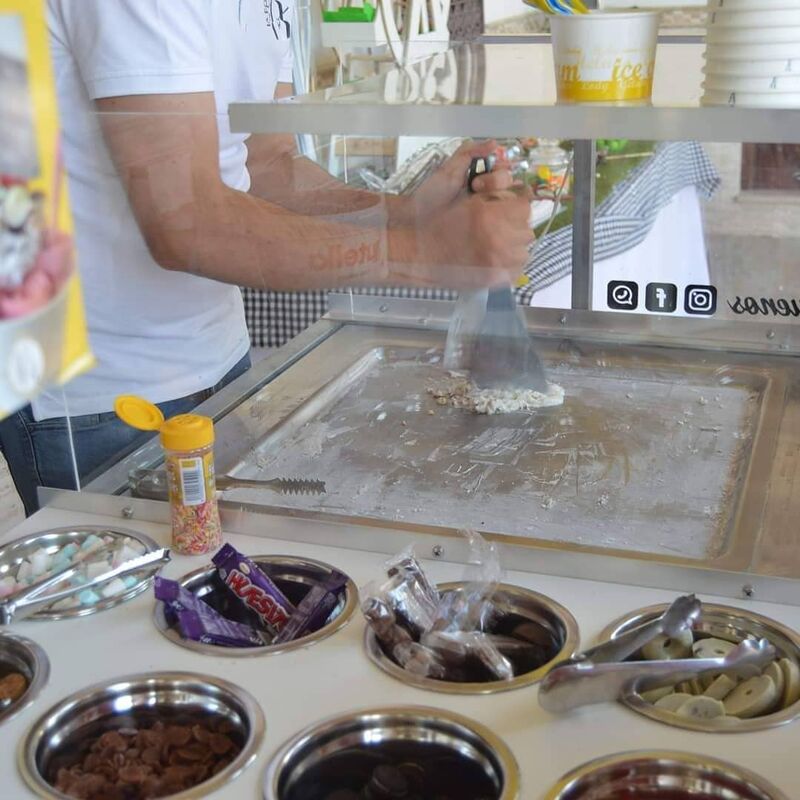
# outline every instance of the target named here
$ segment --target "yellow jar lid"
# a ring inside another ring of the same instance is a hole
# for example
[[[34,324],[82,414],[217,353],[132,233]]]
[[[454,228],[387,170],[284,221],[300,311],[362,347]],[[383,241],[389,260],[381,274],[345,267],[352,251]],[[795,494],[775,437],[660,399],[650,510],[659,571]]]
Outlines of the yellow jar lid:
[[[210,446],[214,443],[214,429],[213,422],[209,417],[193,414],[182,414],[165,421],[160,430],[161,444],[167,449],[175,451],[189,451],[204,448]]]
[[[161,443],[166,449],[178,451],[189,451],[210,446],[214,441],[214,429],[213,422],[209,417],[193,414],[185,414],[176,416],[166,421],[162,412],[156,405],[136,396],[119,396],[115,402],[115,411],[118,417],[131,427],[147,431],[159,431]]]
[[[140,430],[151,431],[159,431],[165,421],[163,413],[157,406],[142,398],[135,396],[126,395],[117,397],[114,407],[117,416],[128,425]]]

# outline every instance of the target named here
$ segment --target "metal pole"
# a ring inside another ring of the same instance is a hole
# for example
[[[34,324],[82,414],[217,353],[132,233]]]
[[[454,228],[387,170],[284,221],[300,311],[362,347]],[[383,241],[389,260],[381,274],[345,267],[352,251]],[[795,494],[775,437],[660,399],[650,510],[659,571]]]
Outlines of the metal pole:
[[[593,286],[594,217],[596,165],[596,146],[594,140],[575,140],[573,144],[574,151],[573,176],[573,230],[572,253],[572,309],[591,310]]]

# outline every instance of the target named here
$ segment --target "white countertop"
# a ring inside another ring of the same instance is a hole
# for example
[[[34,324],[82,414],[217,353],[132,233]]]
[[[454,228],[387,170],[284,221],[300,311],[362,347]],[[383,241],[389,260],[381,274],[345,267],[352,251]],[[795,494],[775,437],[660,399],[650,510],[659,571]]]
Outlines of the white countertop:
[[[22,800],[36,796],[24,785],[15,765],[16,745],[37,718],[64,697],[95,682],[143,671],[181,670],[220,676],[251,691],[266,713],[267,733],[257,760],[233,783],[213,794],[213,798],[259,799],[264,770],[273,753],[292,735],[311,723],[354,708],[407,704],[432,706],[453,710],[487,725],[506,741],[518,760],[522,775],[522,800],[538,800],[562,774],[592,758],[626,750],[672,749],[713,756],[745,766],[769,779],[791,798],[800,797],[800,762],[788,754],[800,750],[800,722],[752,734],[701,734],[661,725],[614,703],[595,706],[555,718],[538,707],[535,687],[479,697],[453,696],[411,688],[385,675],[365,657],[362,644],[364,622],[358,613],[342,631],[310,648],[260,659],[207,656],[173,645],[152,624],[153,593],[148,592],[122,606],[81,619],[56,622],[21,622],[12,629],[42,645],[51,660],[51,679],[35,703],[0,729],[0,796],[5,800]],[[672,600],[672,592],[518,572],[507,572],[506,581],[542,592],[566,606],[579,621],[582,644],[588,644],[611,619],[646,605]],[[226,539],[244,553],[307,556],[326,562],[349,574],[359,586],[379,576],[385,555],[342,548],[281,541],[281,518],[264,515],[264,534],[275,538],[233,535]],[[119,525],[144,532],[165,545],[170,542],[167,526],[47,509],[8,533],[3,541],[50,528],[76,524]],[[800,628],[800,608],[706,596],[698,592],[703,600],[744,606],[795,628]],[[162,574],[176,579],[205,563],[203,558],[176,556]],[[461,579],[464,568],[456,564],[425,562],[436,582]],[[342,526],[330,526],[331,537],[342,539]]]

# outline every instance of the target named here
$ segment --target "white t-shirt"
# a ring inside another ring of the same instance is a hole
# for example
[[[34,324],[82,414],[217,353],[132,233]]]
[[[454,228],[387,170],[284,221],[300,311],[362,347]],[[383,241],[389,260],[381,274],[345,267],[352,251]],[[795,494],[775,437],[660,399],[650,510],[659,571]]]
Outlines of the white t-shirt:
[[[291,82],[290,32],[294,22],[293,0],[48,0],[50,32],[63,132],[64,153],[76,231],[76,241],[92,347],[99,365],[64,388],[70,415],[110,412],[118,394],[138,394],[156,403],[176,399],[215,385],[246,353],[250,348],[239,288],[158,267],[149,254],[103,140],[93,101],[102,98],[131,95],[215,92],[218,117],[221,177],[228,186],[245,192],[250,187],[245,136],[229,132],[227,106],[233,100],[272,99],[277,82]],[[43,394],[33,405],[37,420],[66,414],[60,389]]]

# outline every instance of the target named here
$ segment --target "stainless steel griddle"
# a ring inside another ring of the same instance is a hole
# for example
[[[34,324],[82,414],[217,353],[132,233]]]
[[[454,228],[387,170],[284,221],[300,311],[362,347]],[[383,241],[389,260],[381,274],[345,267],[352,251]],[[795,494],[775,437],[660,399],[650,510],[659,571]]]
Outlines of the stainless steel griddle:
[[[566,389],[565,405],[532,413],[486,416],[437,404],[427,390],[449,377],[441,365],[443,333],[368,326],[344,326],[219,423],[219,468],[238,477],[264,479],[276,476],[319,478],[327,482],[326,496],[281,497],[249,488],[226,493],[228,502],[329,518],[444,531],[472,528],[509,539],[722,565],[739,560],[747,546],[742,531],[761,513],[766,483],[751,470],[756,455],[773,446],[785,387],[782,375],[743,357],[683,349],[603,345],[571,340],[540,340],[550,378]]]
[[[349,363],[342,352],[341,374],[323,391],[306,400],[233,469],[237,477],[266,479],[275,475],[321,477],[327,482],[327,495],[281,499],[282,506],[437,526],[469,528],[528,537],[703,559],[718,556],[728,545],[731,516],[737,505],[766,382],[758,374],[740,373],[722,386],[712,369],[686,374],[679,366],[623,365],[602,367],[589,357],[550,363],[549,378],[565,387],[565,405],[533,412],[489,416],[438,405],[425,389],[446,381],[440,351],[365,345],[367,352]],[[258,489],[231,492],[228,497],[259,501]]]
[[[458,530],[471,527],[503,542],[509,563],[536,571],[696,590],[699,582],[728,595],[795,597],[783,578],[800,578],[800,366],[792,343],[756,326],[708,325],[707,321],[616,317],[610,327],[604,314],[540,310],[528,314],[528,322],[551,378],[566,389],[565,405],[528,414],[486,416],[439,405],[427,391],[448,377],[440,361],[451,303],[345,296],[332,299],[332,314],[203,405],[199,411],[216,417],[216,469],[241,478],[305,477],[325,480],[328,491],[324,496],[287,496],[255,489],[226,491],[222,505],[227,530],[325,540],[315,522],[335,523],[349,545],[392,552],[414,540],[434,555],[462,559]],[[163,455],[155,440],[102,475],[88,487],[91,508],[114,507],[112,495],[124,494],[131,469],[157,467]],[[160,505],[135,501],[121,513],[158,517]]]

